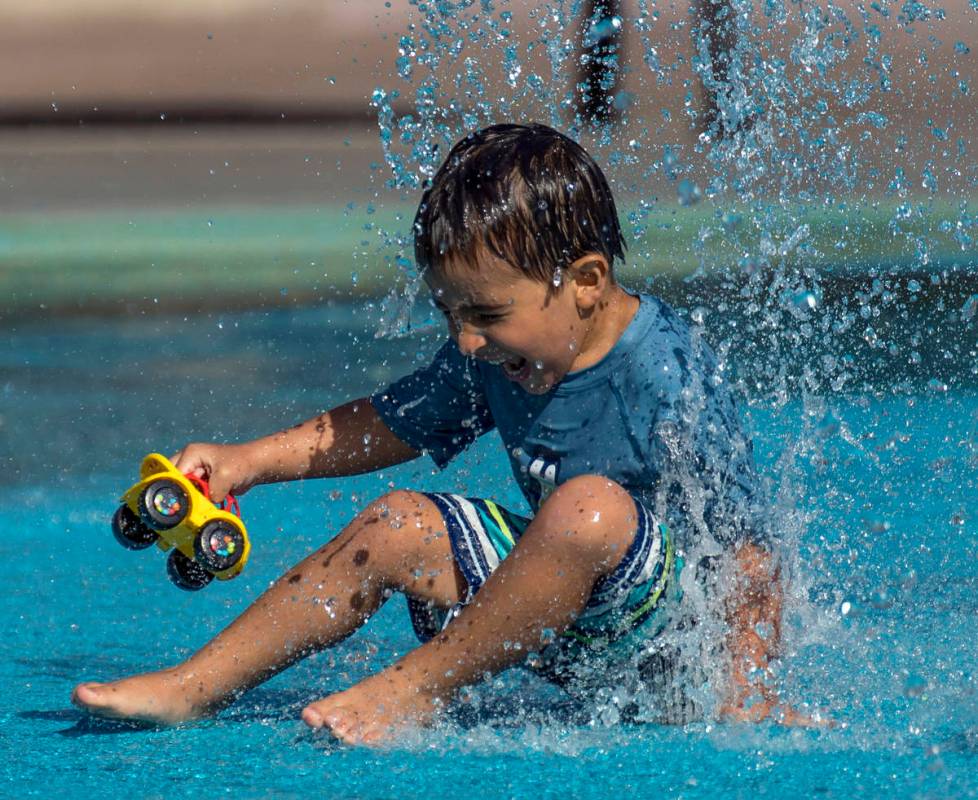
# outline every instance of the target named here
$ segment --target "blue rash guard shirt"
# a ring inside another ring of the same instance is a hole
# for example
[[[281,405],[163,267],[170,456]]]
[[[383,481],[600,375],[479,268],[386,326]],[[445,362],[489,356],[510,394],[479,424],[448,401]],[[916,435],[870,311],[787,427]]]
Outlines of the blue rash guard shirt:
[[[555,487],[577,475],[598,474],[616,481],[669,524],[682,548],[704,533],[726,546],[746,537],[763,539],[753,454],[715,355],[703,339],[658,298],[642,294],[639,309],[616,344],[597,365],[568,374],[545,395],[532,395],[506,377],[501,367],[463,356],[451,339],[438,350],[431,363],[372,396],[371,403],[390,430],[411,447],[429,454],[441,468],[482,434],[497,428],[505,448],[516,480],[534,512]]]

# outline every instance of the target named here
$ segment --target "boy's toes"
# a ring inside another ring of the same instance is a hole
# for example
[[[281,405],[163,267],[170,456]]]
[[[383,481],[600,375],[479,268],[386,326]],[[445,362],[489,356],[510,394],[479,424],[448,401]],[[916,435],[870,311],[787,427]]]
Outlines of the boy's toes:
[[[99,705],[102,698],[99,690],[104,684],[92,682],[78,684],[71,693],[71,702],[78,707],[88,708]]]
[[[324,727],[326,724],[322,714],[313,706],[307,706],[302,710],[301,715],[302,720],[310,727],[314,729],[318,729]]]
[[[350,744],[357,743],[360,738],[358,734],[358,718],[356,712],[348,709],[324,706],[320,704],[313,704],[303,709],[301,716],[303,721],[313,729],[327,728],[334,736],[342,741]]]

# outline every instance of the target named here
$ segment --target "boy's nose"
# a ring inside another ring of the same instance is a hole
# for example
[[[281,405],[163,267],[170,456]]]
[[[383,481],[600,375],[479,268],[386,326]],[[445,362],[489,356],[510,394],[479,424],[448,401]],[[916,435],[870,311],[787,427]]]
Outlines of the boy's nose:
[[[458,332],[458,346],[460,351],[467,356],[473,356],[487,344],[485,337],[477,330],[473,329],[467,325],[462,325]]]

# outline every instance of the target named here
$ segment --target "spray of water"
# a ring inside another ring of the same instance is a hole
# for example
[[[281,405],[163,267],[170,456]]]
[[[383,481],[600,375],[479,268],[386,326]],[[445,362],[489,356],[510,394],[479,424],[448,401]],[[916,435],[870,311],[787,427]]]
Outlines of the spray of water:
[[[820,645],[871,662],[871,646],[850,621],[862,607],[890,609],[914,587],[908,560],[883,573],[858,567],[872,549],[905,542],[871,506],[865,530],[851,531],[852,509],[867,501],[839,479],[839,463],[890,493],[914,444],[910,421],[921,396],[931,405],[978,376],[975,187],[978,183],[968,116],[973,113],[973,56],[966,42],[978,13],[975,3],[948,11],[925,3],[750,0],[699,3],[688,10],[648,1],[605,5],[562,0],[539,3],[412,0],[413,17],[397,44],[396,74],[373,94],[392,199],[413,200],[454,142],[467,132],[501,120],[539,120],[568,131],[594,152],[612,180],[632,240],[624,280],[657,291],[688,312],[697,335],[709,338],[736,389],[749,400],[750,423],[760,435],[764,419],[791,417],[788,437],[765,445],[773,528],[786,548],[782,569],[789,580],[786,657]],[[687,622],[674,622],[656,640],[668,678],[651,693],[649,673],[628,669],[593,696],[592,720],[612,724],[622,717],[681,720],[711,714],[719,684],[723,629],[709,585],[690,570],[682,579]],[[382,335],[407,334],[419,281],[411,257],[409,229],[381,235],[400,282],[383,308]],[[703,522],[703,492],[689,477],[689,444],[664,433],[672,459],[669,478],[682,487],[697,543],[685,559],[694,565],[722,550]],[[822,668],[812,666],[795,695],[831,704],[853,702],[842,690],[826,690]],[[581,82],[582,68],[597,64],[606,76],[603,114],[593,114],[595,84]],[[875,430],[897,428],[881,452]],[[729,580],[722,565],[711,573],[716,584]],[[690,636],[688,619],[696,618],[698,634]]]

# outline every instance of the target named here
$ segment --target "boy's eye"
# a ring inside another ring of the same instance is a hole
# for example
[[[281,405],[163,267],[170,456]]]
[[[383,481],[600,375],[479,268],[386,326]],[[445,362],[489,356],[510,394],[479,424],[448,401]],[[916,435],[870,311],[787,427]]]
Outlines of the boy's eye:
[[[482,324],[490,324],[499,321],[505,317],[505,313],[480,312],[472,315],[472,319]]]
[[[506,312],[480,311],[462,311],[457,314],[453,314],[449,309],[435,300],[433,303],[436,309],[446,317],[449,322],[456,321],[457,324],[467,321],[480,325],[488,325],[499,321],[506,316]]]

